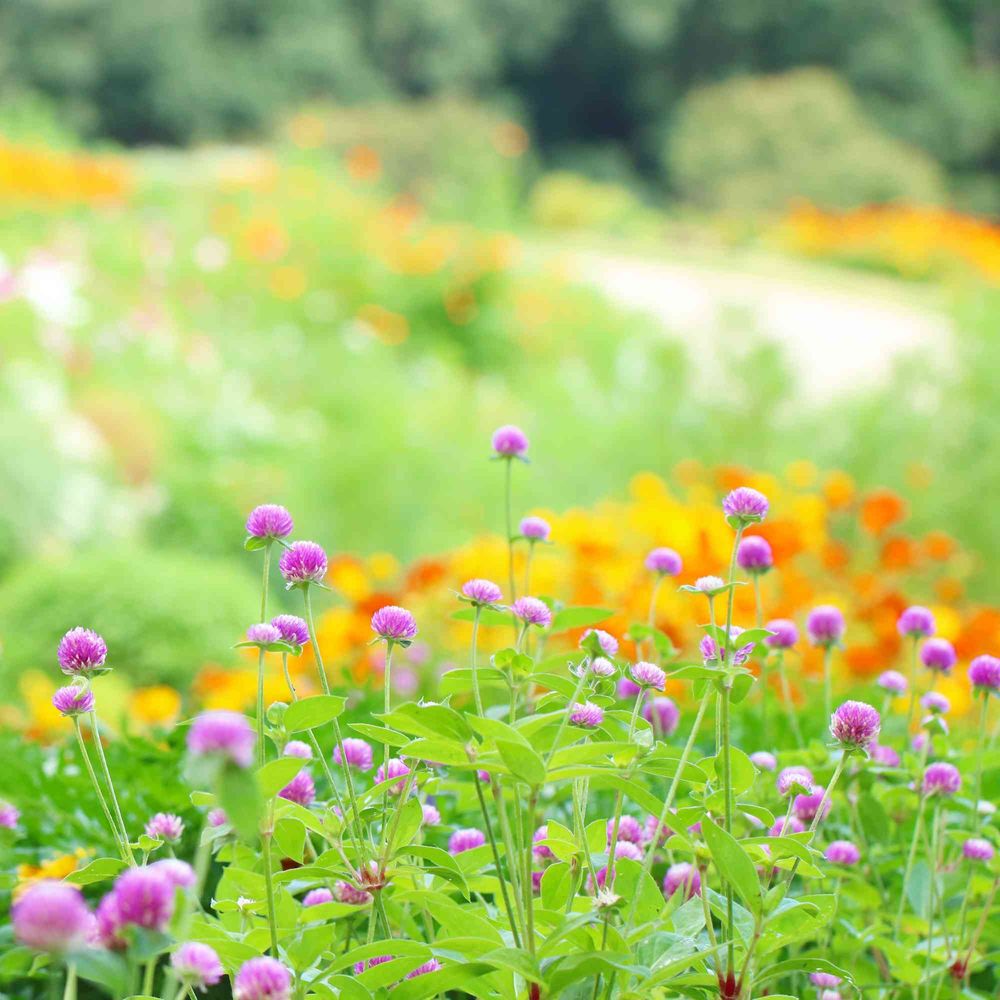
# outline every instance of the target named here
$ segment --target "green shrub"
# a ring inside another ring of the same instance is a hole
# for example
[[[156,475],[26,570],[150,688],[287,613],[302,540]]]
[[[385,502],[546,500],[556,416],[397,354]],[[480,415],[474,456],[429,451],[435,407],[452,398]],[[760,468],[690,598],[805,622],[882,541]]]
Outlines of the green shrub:
[[[531,191],[530,210],[533,221],[542,227],[561,230],[590,229],[618,231],[637,218],[641,210],[640,202],[628,188],[617,184],[598,182],[568,171],[557,171],[543,176]]]
[[[67,560],[26,562],[0,586],[0,639],[3,649],[0,676],[4,683],[29,668],[55,669],[57,643],[65,631],[80,624],[97,629],[109,643],[109,664],[141,685],[169,682],[185,686],[196,670],[206,662],[226,663],[234,661],[233,643],[243,637],[237,631],[240,622],[252,623],[260,593],[250,577],[223,562],[185,554],[171,554],[137,549],[77,555]]]
[[[683,196],[707,208],[734,211],[779,210],[795,197],[805,198],[823,207],[848,208],[867,203],[902,199],[913,202],[940,202],[944,196],[941,171],[926,154],[886,135],[865,117],[849,87],[837,75],[821,69],[803,69],[776,76],[742,77],[694,90],[682,103],[665,153],[671,173]]]

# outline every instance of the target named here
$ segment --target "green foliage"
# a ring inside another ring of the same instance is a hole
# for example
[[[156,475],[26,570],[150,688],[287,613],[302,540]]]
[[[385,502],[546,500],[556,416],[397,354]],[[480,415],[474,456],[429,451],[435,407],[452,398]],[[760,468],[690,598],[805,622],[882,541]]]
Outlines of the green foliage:
[[[673,177],[683,196],[704,207],[731,212],[783,209],[798,196],[825,207],[850,208],[866,203],[901,199],[922,203],[941,201],[944,191],[940,172],[924,153],[889,137],[867,119],[847,86],[833,74],[819,70],[797,70],[780,76],[742,77],[694,90],[678,107],[676,124],[668,140],[667,156]]]
[[[530,196],[530,212],[533,223],[548,229],[568,231],[582,229],[615,233],[625,231],[638,220],[641,210],[640,202],[628,188],[617,184],[599,183],[565,170],[544,175],[535,185]]]

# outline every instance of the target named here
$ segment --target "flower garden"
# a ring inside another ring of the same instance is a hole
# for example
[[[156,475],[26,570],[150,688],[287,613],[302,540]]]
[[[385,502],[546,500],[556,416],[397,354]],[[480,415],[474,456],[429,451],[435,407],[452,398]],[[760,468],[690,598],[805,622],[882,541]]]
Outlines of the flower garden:
[[[260,576],[258,599],[231,628],[246,666],[233,672],[202,668],[188,692],[137,686],[114,717],[103,696],[114,689],[115,651],[89,623],[71,621],[17,724],[34,739],[5,747],[20,792],[0,809],[3,843],[22,862],[9,882],[11,906],[0,971],[9,996],[180,998],[557,997],[990,998],[1000,990],[997,833],[999,659],[993,655],[997,612],[966,598],[971,558],[947,532],[910,533],[906,499],[797,462],[782,478],[684,463],[671,486],[649,474],[634,479],[629,499],[576,510],[523,509],[522,494],[540,462],[521,429],[507,424],[493,434],[491,469],[501,522],[464,548],[403,567],[385,555],[360,560],[297,537],[294,511],[274,503],[256,507],[247,516],[243,556]]]

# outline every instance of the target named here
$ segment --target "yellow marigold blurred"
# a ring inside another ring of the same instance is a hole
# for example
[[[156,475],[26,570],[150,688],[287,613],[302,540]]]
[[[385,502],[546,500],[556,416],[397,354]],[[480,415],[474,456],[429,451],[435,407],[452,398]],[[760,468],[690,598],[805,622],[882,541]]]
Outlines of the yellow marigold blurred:
[[[405,315],[391,311],[380,305],[370,304],[361,307],[357,314],[357,320],[378,339],[387,345],[394,346],[402,343],[410,336],[409,323]]]
[[[378,152],[369,146],[360,145],[349,150],[346,156],[345,163],[348,173],[355,181],[373,181],[378,179],[381,174],[382,166]]]
[[[60,855],[42,862],[38,865],[20,864],[17,869],[17,884],[14,890],[15,899],[28,888],[34,882],[47,879],[61,880],[76,870],[80,864],[93,854],[92,850],[79,848],[71,854]]]
[[[276,298],[286,301],[292,301],[302,296],[307,286],[307,276],[303,270],[295,266],[288,265],[277,268],[271,272],[268,284],[272,293]]]
[[[157,685],[138,689],[132,693],[129,704],[132,717],[146,725],[165,726],[173,723],[179,717],[181,706],[181,698],[177,691],[166,685]]]

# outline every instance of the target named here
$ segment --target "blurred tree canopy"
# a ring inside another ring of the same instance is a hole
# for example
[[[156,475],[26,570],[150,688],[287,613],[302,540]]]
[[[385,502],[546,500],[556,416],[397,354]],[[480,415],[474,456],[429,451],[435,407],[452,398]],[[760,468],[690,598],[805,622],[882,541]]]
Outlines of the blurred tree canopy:
[[[982,191],[1000,171],[1000,11],[995,0],[544,0],[161,0],[153,5],[126,0],[5,0],[0,6],[0,81],[6,91],[40,92],[55,101],[68,122],[88,137],[107,137],[126,144],[181,143],[207,138],[239,138],[259,132],[285,107],[317,97],[348,103],[449,93],[502,103],[525,117],[544,153],[555,160],[568,149],[613,147],[626,155],[601,159],[674,183],[661,151],[681,101],[692,88],[737,76],[772,74],[807,65],[832,69],[846,80],[869,117],[885,131],[923,150],[948,169],[957,190]]]

